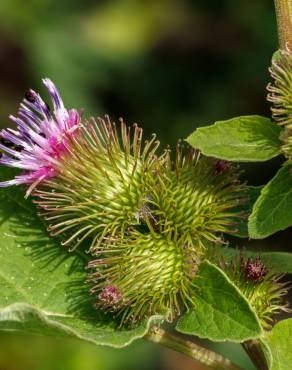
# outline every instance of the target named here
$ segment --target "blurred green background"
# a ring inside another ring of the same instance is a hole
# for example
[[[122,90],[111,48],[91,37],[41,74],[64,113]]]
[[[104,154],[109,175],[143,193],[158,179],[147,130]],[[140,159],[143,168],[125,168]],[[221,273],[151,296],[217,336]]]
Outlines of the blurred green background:
[[[178,138],[184,138],[198,126],[243,114],[269,114],[269,107],[265,100],[265,87],[269,80],[268,68],[271,56],[277,47],[276,25],[272,0],[79,0],[0,0],[0,128],[9,125],[8,115],[16,112],[25,91],[30,87],[44,92],[40,82],[42,77],[50,77],[59,87],[67,107],[85,108],[85,117],[109,114],[114,121],[122,117],[129,123],[137,122],[144,127],[146,136],[156,131],[163,145],[169,144],[173,147]],[[114,350],[96,347],[78,342],[6,334],[0,336],[0,370],[106,370],[157,369],[174,370],[203,369],[176,353],[155,347],[142,341],[124,350]],[[259,172],[257,165],[245,166],[247,178],[254,184],[263,183],[271,177],[279,164],[277,160],[261,165]],[[252,369],[239,346],[219,345],[219,349],[239,363],[245,363],[246,369]],[[287,237],[287,233],[267,242],[279,249],[279,240]]]

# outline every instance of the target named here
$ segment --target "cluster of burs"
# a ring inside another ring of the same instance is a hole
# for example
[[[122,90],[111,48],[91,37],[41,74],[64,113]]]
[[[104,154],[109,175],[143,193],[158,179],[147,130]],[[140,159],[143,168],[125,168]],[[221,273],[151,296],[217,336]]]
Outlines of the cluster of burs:
[[[189,309],[196,304],[195,288],[197,272],[201,261],[210,256],[210,250],[220,250],[224,234],[237,234],[239,226],[246,216],[242,209],[248,200],[245,184],[240,182],[238,167],[226,162],[205,157],[192,149],[184,149],[179,144],[174,154],[167,150],[161,151],[154,135],[149,141],[142,141],[142,130],[136,126],[129,128],[122,122],[115,126],[107,117],[87,124],[84,134],[72,141],[70,153],[64,159],[58,176],[46,181],[34,191],[36,201],[49,225],[50,233],[59,237],[70,249],[85,248],[90,256],[88,280],[96,309],[112,313],[120,325],[135,325],[151,315],[158,314],[171,321],[183,310]],[[242,258],[237,265],[224,263],[239,285],[246,287],[246,279],[255,284],[266,278],[267,272],[259,261],[243,263]],[[234,274],[238,267],[242,272],[243,279]],[[243,273],[249,269],[256,273]]]

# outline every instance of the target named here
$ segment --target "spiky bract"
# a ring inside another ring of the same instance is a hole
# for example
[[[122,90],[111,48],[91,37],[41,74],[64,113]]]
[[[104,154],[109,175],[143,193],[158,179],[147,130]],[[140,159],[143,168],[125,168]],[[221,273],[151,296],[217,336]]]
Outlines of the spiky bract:
[[[88,265],[96,270],[90,273],[90,279],[93,283],[92,293],[96,294],[96,306],[106,311],[115,312],[121,323],[127,322],[132,324],[151,314],[164,314],[170,322],[179,313],[181,305],[187,307],[194,304],[192,290],[199,260],[210,243],[223,242],[221,234],[235,232],[239,219],[244,216],[237,207],[246,201],[246,197],[242,195],[245,185],[239,182],[237,168],[223,161],[204,157],[194,150],[190,150],[185,156],[179,146],[173,163],[167,150],[158,158],[155,153],[158,145],[154,137],[142,146],[142,130],[136,126],[131,140],[130,131],[122,121],[120,133],[108,118],[84,124],[77,139],[73,137],[68,143],[68,151],[61,159],[54,178],[42,182],[34,192],[37,204],[43,209],[42,214],[50,224],[49,229],[53,235],[59,235],[63,240],[63,244],[68,245],[73,249],[86,240],[94,260]]]
[[[49,229],[52,235],[60,235],[65,245],[70,245],[73,250],[84,240],[89,239],[92,246],[102,241],[104,237],[111,237],[117,233],[122,237],[129,226],[139,223],[139,212],[147,199],[147,184],[153,175],[157,160],[155,153],[158,144],[154,137],[142,146],[142,129],[134,126],[133,138],[131,138],[130,129],[122,121],[120,133],[116,126],[106,117],[86,124],[78,140],[72,139],[68,146],[69,154],[63,157],[56,177],[45,182],[33,193],[37,198],[36,202],[43,210],[42,214],[50,224]]]
[[[95,270],[89,277],[93,285],[91,292],[97,295],[96,306],[110,311],[114,311],[119,318],[121,323],[128,322],[132,324],[151,314],[163,314],[171,322],[179,312],[181,304],[187,307],[194,304],[192,290],[194,283],[193,279],[196,273],[199,257],[192,253],[191,255],[178,235],[150,233],[141,233],[134,230],[128,240],[109,240],[107,244],[101,245],[96,249],[95,254],[97,259],[90,262],[89,266]],[[118,303],[112,304],[113,298],[111,294],[107,294],[108,300],[103,299],[110,286],[110,293],[114,290],[114,297],[120,294],[120,299]]]
[[[280,282],[283,276],[274,272],[269,270],[264,264],[259,257],[255,258],[245,258],[242,253],[233,259],[230,263],[223,263],[221,259],[221,265],[234,283],[241,291],[255,311],[263,327],[269,329],[273,321],[273,316],[282,311],[290,312],[284,299],[288,291],[288,287],[287,283]]]
[[[90,279],[93,283],[92,293],[96,294],[96,306],[109,311],[114,311],[121,321],[134,323],[145,316],[153,314],[164,314],[170,322],[180,311],[181,306],[185,308],[195,304],[193,289],[199,262],[207,250],[208,245],[223,242],[221,233],[232,233],[236,230],[237,222],[244,215],[238,211],[238,205],[246,201],[246,197],[240,194],[246,185],[239,184],[237,168],[225,162],[203,157],[197,152],[191,150],[185,156],[178,147],[175,163],[171,162],[170,153],[166,152],[162,159],[156,163],[154,176],[149,177],[147,185],[147,195],[139,212],[140,225],[129,227],[127,234],[128,238],[108,238],[107,242],[92,248],[92,253],[97,257],[89,266],[97,270],[90,275]],[[122,297],[117,302],[117,297]]]
[[[274,120],[280,125],[284,127],[281,136],[283,142],[282,149],[284,153],[288,158],[292,158],[292,55],[289,49],[285,50],[279,50],[275,56],[270,69],[270,72],[273,79],[273,83],[270,83],[267,87],[268,93],[267,100],[272,103],[271,109]]]
[[[267,88],[269,93],[268,96],[268,100],[273,104],[271,108],[273,117],[276,122],[289,128],[292,129],[292,53],[288,50],[279,50],[277,55],[275,56],[270,69],[270,72],[273,79],[273,83],[270,83]]]
[[[190,149],[187,155],[183,155],[182,150],[178,146],[175,164],[172,163],[168,152],[163,170],[158,172],[156,184],[152,192],[150,202],[154,210],[153,213],[157,222],[156,226],[162,233],[166,230],[172,230],[180,235],[188,246],[195,249],[197,254],[199,249],[204,249],[207,243],[219,243],[223,241],[221,237],[222,233],[234,234],[237,230],[237,225],[240,219],[246,216],[238,210],[238,206],[248,201],[243,192],[245,185],[239,182],[239,172],[237,167],[226,162],[201,156],[199,152]]]

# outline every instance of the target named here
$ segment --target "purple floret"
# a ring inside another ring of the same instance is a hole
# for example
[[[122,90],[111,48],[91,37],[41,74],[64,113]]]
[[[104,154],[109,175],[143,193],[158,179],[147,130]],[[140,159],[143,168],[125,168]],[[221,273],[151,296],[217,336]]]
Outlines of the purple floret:
[[[41,182],[56,175],[56,169],[60,163],[61,157],[68,149],[68,144],[70,137],[75,136],[80,126],[80,116],[76,109],[68,110],[65,108],[62,100],[56,87],[50,79],[43,79],[44,84],[48,90],[53,104],[53,112],[51,112],[49,107],[42,99],[39,94],[32,90],[27,91],[19,109],[17,118],[11,114],[10,118],[16,125],[16,129],[7,128],[0,132],[0,149],[3,153],[0,159],[0,164],[21,169],[23,173],[8,181],[0,182],[0,187],[23,184],[29,185],[27,195],[29,195],[33,188]]]

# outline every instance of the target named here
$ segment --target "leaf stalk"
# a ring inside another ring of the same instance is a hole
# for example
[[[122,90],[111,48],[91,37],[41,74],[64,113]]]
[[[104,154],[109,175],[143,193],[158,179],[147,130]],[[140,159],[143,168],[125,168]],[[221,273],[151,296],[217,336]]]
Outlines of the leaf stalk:
[[[268,370],[268,366],[263,352],[260,345],[259,341],[255,340],[250,340],[243,343],[242,346],[258,370]]]
[[[202,364],[207,366],[212,369],[219,370],[244,370],[238,366],[222,356],[204,347],[194,343],[181,337],[169,333],[162,329],[158,327],[153,327],[147,335],[146,335],[145,339],[154,343],[157,343],[181,353],[182,353]]]

